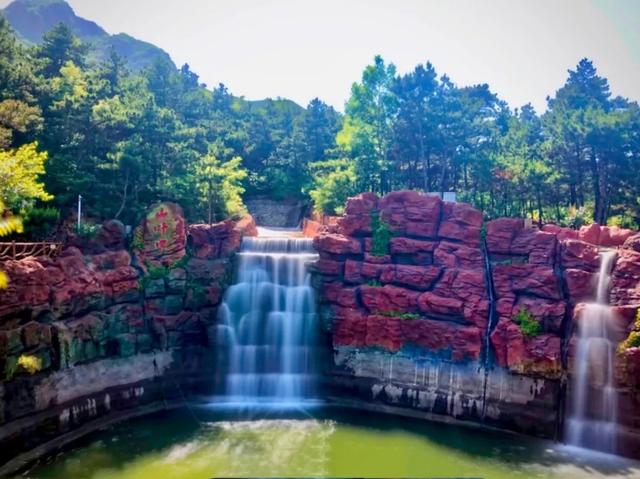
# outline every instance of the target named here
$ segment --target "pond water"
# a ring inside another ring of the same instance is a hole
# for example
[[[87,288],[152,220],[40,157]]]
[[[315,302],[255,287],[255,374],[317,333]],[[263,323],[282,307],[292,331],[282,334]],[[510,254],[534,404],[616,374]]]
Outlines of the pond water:
[[[546,478],[579,479],[605,477],[640,478],[640,463],[615,457],[510,434],[353,411],[316,408],[285,415],[266,412],[240,414],[199,407],[194,409],[161,413],[117,425],[87,438],[70,449],[45,459],[19,477],[62,479],[204,479],[220,477],[471,477],[492,479],[521,478]]]

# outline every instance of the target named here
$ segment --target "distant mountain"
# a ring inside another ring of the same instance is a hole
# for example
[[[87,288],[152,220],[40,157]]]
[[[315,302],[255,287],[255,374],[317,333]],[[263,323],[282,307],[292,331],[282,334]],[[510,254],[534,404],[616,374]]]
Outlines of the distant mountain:
[[[130,67],[135,70],[144,68],[158,59],[163,59],[171,62],[170,56],[163,50],[152,44],[134,38],[126,34],[122,33],[111,35],[94,22],[77,16],[71,7],[63,0],[15,0],[2,11],[15,30],[19,38],[27,43],[36,44],[41,42],[43,35],[57,24],[64,23],[79,37],[92,46],[90,60],[99,61],[108,57],[111,48],[128,61]]]
[[[267,111],[268,108],[272,108],[276,113],[289,113],[295,116],[304,112],[305,108],[296,103],[292,100],[281,98],[274,99],[268,98],[261,100],[248,100],[242,99],[248,109],[255,112],[259,110],[263,111]]]

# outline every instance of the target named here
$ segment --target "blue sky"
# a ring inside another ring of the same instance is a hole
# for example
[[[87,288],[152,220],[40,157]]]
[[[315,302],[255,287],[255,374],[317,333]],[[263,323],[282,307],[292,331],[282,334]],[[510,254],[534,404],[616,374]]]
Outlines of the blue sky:
[[[446,73],[459,85],[486,83],[514,108],[530,101],[539,112],[545,109],[545,98],[561,86],[571,68],[584,56],[591,58],[601,74],[608,77],[613,93],[639,100],[640,94],[640,0],[484,0],[178,0],[68,0],[78,15],[95,21],[111,33],[125,32],[164,48],[179,65],[187,62],[208,86],[224,82],[233,93],[252,99],[280,96],[290,98],[303,105],[316,95],[342,111],[352,82],[359,79],[362,69],[378,53],[398,67],[399,72],[409,71],[417,64],[430,60],[441,74]],[[0,0],[0,6],[10,1]]]

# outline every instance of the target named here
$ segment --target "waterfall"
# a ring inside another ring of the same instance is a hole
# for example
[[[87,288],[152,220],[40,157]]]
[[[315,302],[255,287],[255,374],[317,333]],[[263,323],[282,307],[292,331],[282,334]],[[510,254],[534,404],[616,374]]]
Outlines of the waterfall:
[[[238,256],[236,282],[228,288],[219,311],[219,322],[228,332],[228,368],[225,384],[225,402],[248,405],[265,403],[283,407],[299,405],[302,401],[311,398],[314,393],[314,357],[317,316],[314,295],[307,266],[317,258],[311,239],[279,237],[275,238],[244,238]]]
[[[616,255],[614,251],[605,251],[600,254],[600,269],[598,277],[596,302],[586,304],[580,316],[578,325],[579,331],[576,352],[574,359],[574,373],[571,393],[573,398],[571,415],[567,422],[567,442],[572,445],[615,453],[617,427],[616,422],[617,401],[614,374],[614,360],[616,343],[613,339],[614,316],[608,302],[610,274]]]

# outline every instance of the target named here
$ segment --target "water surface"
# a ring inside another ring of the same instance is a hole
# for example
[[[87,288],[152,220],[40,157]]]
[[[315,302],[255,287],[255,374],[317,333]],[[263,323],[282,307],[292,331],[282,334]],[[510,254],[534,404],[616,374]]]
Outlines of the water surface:
[[[387,416],[332,409],[311,409],[282,417],[274,413],[230,414],[215,408],[196,408],[193,415],[187,410],[162,413],[118,425],[88,438],[73,449],[49,458],[20,477],[49,479],[204,479],[220,477],[479,477],[496,479],[521,478],[585,479],[603,477],[640,478],[640,463],[603,454],[589,452],[516,435]]]

